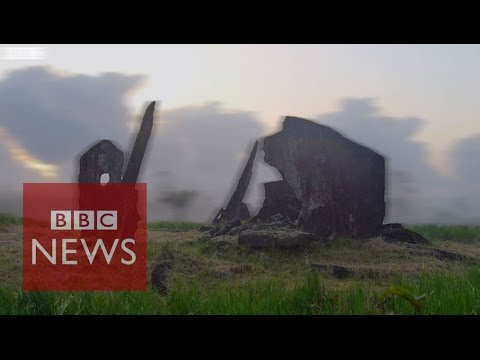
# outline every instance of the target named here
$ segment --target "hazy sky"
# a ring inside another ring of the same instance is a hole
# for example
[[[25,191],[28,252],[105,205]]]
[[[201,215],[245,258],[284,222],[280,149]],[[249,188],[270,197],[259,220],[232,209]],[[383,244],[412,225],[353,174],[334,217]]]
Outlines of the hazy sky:
[[[375,149],[387,157],[389,166],[386,198],[391,220],[405,222],[440,222],[477,223],[480,218],[480,169],[477,164],[480,153],[480,100],[480,46],[472,45],[33,45],[44,49],[45,59],[11,60],[14,45],[0,46],[0,190],[0,211],[21,212],[21,186],[22,182],[53,181],[76,181],[79,154],[88,146],[103,138],[113,139],[127,153],[132,129],[148,101],[157,100],[156,123],[140,181],[149,182],[149,212],[153,218],[204,220],[226,201],[253,140],[273,132],[280,126],[282,117],[290,115],[312,119],[336,128],[352,139]],[[247,198],[252,210],[258,209],[263,200],[263,182],[279,179],[279,174],[263,163],[260,153]],[[197,195],[187,212],[182,213],[162,200],[166,194],[194,190]]]
[[[480,132],[480,123],[476,117],[480,112],[480,46],[474,45],[46,45],[48,57],[44,60],[0,60],[0,76],[10,69],[36,65],[49,65],[56,71],[94,75],[104,72],[117,72],[134,75],[145,75],[144,81],[128,94],[127,102],[133,113],[149,99],[162,100],[162,109],[169,109],[219,100],[228,109],[253,112],[269,129],[276,126],[280,117],[288,114],[310,118],[337,110],[341,99],[347,97],[373,97],[382,114],[396,117],[415,116],[425,121],[424,127],[415,134],[415,139],[426,142],[430,159],[436,166],[447,167],[444,154],[458,139]]]

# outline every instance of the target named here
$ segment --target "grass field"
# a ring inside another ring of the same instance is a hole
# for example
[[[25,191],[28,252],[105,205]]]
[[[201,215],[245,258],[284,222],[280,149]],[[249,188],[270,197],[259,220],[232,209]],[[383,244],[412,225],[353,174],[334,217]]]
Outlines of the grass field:
[[[475,314],[480,313],[480,240],[480,227],[423,225],[412,227],[431,239],[435,247],[455,251],[469,256],[469,260],[459,261],[441,259],[421,253],[412,252],[401,246],[383,243],[379,238],[361,242],[343,238],[329,246],[314,245],[301,251],[257,251],[239,246],[233,237],[225,236],[210,240],[202,239],[198,230],[199,224],[185,223],[153,223],[149,225],[149,245],[148,250],[149,272],[156,262],[167,259],[172,265],[167,294],[160,294],[151,288],[145,292],[24,292],[21,288],[21,221],[17,218],[0,215],[0,314]],[[353,269],[352,275],[345,278],[337,278],[328,271],[311,271],[315,264],[340,265]]]
[[[0,229],[4,228],[11,225],[19,225],[22,223],[21,218],[8,214],[0,213]]]
[[[190,230],[195,230],[199,228],[204,224],[199,223],[189,222],[179,222],[165,221],[163,222],[153,222],[148,224],[148,229],[151,230],[160,230],[164,229],[172,231],[175,230],[181,231]]]

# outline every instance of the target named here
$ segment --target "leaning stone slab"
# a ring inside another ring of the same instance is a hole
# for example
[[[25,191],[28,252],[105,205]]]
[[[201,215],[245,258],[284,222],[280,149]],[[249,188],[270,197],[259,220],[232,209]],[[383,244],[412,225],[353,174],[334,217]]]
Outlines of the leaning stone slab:
[[[249,185],[252,174],[252,169],[258,146],[258,141],[256,141],[251,151],[250,155],[238,182],[237,186],[228,203],[225,209],[221,209],[213,221],[213,224],[217,224],[221,222],[231,222],[239,220],[247,220],[251,218],[247,205],[242,202]]]

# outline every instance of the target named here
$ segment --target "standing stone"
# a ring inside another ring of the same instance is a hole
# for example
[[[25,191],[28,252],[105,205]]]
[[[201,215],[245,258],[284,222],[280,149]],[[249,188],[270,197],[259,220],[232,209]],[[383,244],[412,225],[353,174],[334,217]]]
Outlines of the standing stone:
[[[109,174],[109,182],[118,184],[121,180],[124,157],[122,151],[117,148],[110,140],[102,140],[91,148],[80,157],[80,171],[78,181],[80,183],[100,183],[101,177],[104,174]]]
[[[78,180],[79,183],[100,183],[102,174],[109,174],[109,183],[136,183],[138,178],[142,162],[152,130],[153,124],[153,117],[155,106],[155,102],[151,102],[148,106],[146,110],[139,129],[125,172],[122,177],[122,171],[124,160],[123,152],[116,147],[110,140],[102,140],[85,152],[80,159],[80,170]]]
[[[136,183],[138,178],[142,162],[152,130],[153,126],[154,111],[155,107],[155,102],[151,102],[147,107],[143,117],[127,166],[124,174],[122,180],[123,183]]]
[[[231,222],[239,220],[246,220],[250,219],[250,214],[247,205],[243,203],[243,199],[248,188],[252,174],[252,169],[258,146],[258,141],[256,141],[251,151],[249,158],[241,175],[236,188],[226,208],[221,210],[215,218],[213,222],[215,224],[222,222]]]
[[[137,208],[131,204],[137,204],[138,194],[135,185],[138,179],[142,163],[152,131],[154,119],[155,102],[151,102],[146,109],[131,152],[129,160],[122,178],[122,183],[130,185],[124,188],[122,201],[124,204],[123,209],[130,209],[130,211],[122,211],[119,216],[122,227],[118,232],[124,237],[134,238],[134,234],[137,229],[140,218]]]
[[[281,131],[264,139],[265,163],[277,168],[285,181],[301,204],[301,208],[298,218],[298,225],[304,229],[326,238],[333,233],[355,237],[365,237],[374,236],[378,228],[382,225],[385,213],[384,193],[385,189],[385,160],[381,155],[366,147],[353,142],[332,129],[308,120],[292,117],[286,117]]]
[[[108,183],[121,183],[122,169],[124,158],[123,152],[116,147],[110,140],[102,140],[85,152],[80,158],[80,170],[78,179],[78,183],[82,184],[86,183],[91,184],[100,184],[102,174],[109,174],[109,179]],[[97,204],[99,194],[109,197],[109,187],[95,187],[88,189],[80,185],[78,202],[80,210],[92,210],[92,204]],[[84,230],[80,233],[83,235]]]
[[[151,102],[147,107],[138,132],[123,177],[122,172],[124,160],[124,154],[110,140],[102,140],[83,154],[80,159],[80,171],[78,179],[78,183],[87,183],[100,184],[102,174],[109,174],[109,179],[108,183],[123,183],[122,196],[117,199],[119,212],[119,217],[118,222],[123,226],[116,231],[124,237],[133,237],[137,228],[140,217],[136,208],[131,204],[136,204],[138,199],[137,191],[135,186],[140,172],[141,166],[152,130],[155,102]],[[79,203],[80,209],[91,209],[90,204],[97,201],[96,196],[97,192],[103,196],[115,196],[116,191],[109,186],[105,186],[94,191],[91,190],[87,191],[82,187],[80,187],[79,196]],[[135,209],[128,211],[123,211],[123,209]]]

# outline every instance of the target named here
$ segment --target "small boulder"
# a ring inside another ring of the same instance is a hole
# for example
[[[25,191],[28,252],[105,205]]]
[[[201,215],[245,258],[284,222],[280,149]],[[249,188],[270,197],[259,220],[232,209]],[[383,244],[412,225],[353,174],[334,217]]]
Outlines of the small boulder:
[[[319,264],[311,264],[310,269],[315,272],[321,272],[326,271],[330,273],[336,278],[340,279],[344,279],[350,277],[354,275],[354,271],[353,268],[343,266],[339,265]]]
[[[351,268],[346,267],[337,265],[333,265],[332,268],[332,275],[337,278],[339,279],[343,279],[349,277],[353,275],[353,269]]]
[[[407,243],[415,244],[430,245],[431,243],[430,241],[420,234],[414,231],[405,228],[400,224],[385,224],[380,228],[379,235],[383,238],[385,242],[390,243],[402,242]]]
[[[158,263],[153,270],[151,274],[151,283],[154,289],[161,294],[167,294],[169,291],[169,277],[171,270],[171,261],[165,260]]]

